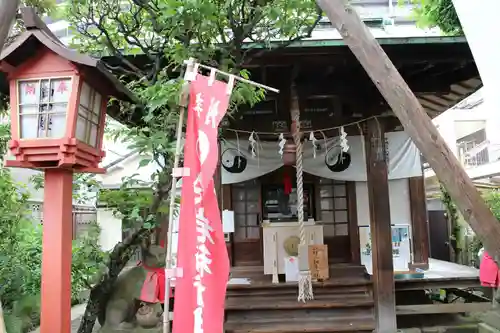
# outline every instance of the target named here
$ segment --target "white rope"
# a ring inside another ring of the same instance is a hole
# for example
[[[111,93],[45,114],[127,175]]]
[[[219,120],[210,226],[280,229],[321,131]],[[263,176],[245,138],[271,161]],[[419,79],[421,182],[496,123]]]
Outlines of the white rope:
[[[293,118],[295,124],[295,128],[293,133],[293,137],[296,148],[296,155],[297,201],[297,210],[299,229],[299,234],[300,240],[299,251],[303,251],[307,250],[306,243],[306,238],[304,220],[304,207],[303,184],[302,146],[300,128],[300,115],[297,97],[293,96],[292,106]],[[311,300],[314,298],[313,294],[311,273],[308,268],[305,270],[301,268],[299,278],[299,288],[298,301],[306,302],[306,300]],[[307,258],[307,253],[299,254],[299,257],[303,258]],[[300,258],[299,260],[299,266],[300,264]]]

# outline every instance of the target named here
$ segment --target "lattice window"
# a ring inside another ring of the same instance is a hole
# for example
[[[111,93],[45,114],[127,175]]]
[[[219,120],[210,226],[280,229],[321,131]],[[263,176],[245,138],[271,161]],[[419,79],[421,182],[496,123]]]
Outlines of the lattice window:
[[[324,236],[347,236],[349,232],[348,229],[348,212],[347,183],[344,181],[336,181],[329,179],[321,178],[319,182],[320,208],[320,219],[324,227]]]
[[[43,224],[43,206],[40,204],[32,204],[30,205],[31,209],[31,212],[32,216],[37,223]]]
[[[260,228],[259,224],[260,206],[260,188],[255,180],[232,185],[232,205],[235,216],[235,231],[234,236],[235,240],[256,239],[260,239]]]

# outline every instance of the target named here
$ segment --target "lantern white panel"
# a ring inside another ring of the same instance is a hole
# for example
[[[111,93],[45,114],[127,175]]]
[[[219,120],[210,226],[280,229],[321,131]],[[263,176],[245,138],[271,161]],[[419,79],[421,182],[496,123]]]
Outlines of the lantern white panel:
[[[20,105],[19,108],[19,114],[25,115],[26,114],[31,114],[36,115],[39,113],[39,109],[38,105],[28,104],[24,104],[26,105]]]
[[[49,121],[49,136],[55,138],[59,138],[65,136],[66,132],[66,115],[68,104],[66,103],[62,103],[58,104],[53,104],[52,112],[49,116],[50,120]]]
[[[91,97],[92,89],[87,83],[83,82],[80,94],[80,105],[84,106],[85,108],[90,109],[91,103]]]
[[[67,78],[63,78],[61,79],[55,79],[51,80],[51,93],[52,91],[51,101],[57,103],[68,103],[69,101],[70,96],[71,92],[71,79]]]
[[[86,142],[87,124],[87,120],[83,117],[80,115],[79,114],[77,118],[76,131],[76,139],[77,139],[83,142]]]
[[[101,107],[102,97],[99,93],[95,92],[94,98],[93,111],[94,114],[99,115],[100,113]]]
[[[91,114],[90,116],[91,113],[87,108],[81,105],[80,105],[78,109],[78,113],[85,119],[90,118]]]
[[[78,114],[76,132],[76,138],[80,141],[94,147],[98,146],[98,131],[101,120],[100,117],[102,98],[102,96],[86,83],[84,82],[81,89],[80,96],[80,104],[78,110]]]
[[[18,101],[20,137],[23,139],[42,138],[60,138],[64,136],[66,132],[66,116],[71,90],[71,78],[47,78],[47,79],[19,81],[18,88],[19,97]]]
[[[18,86],[19,104],[22,105],[38,105],[38,99],[40,92],[39,85],[39,81],[21,81]]]
[[[21,115],[19,125],[20,123],[20,138],[23,139],[28,139],[37,138],[38,136],[38,114],[34,113],[36,114],[29,114]]]
[[[40,89],[40,95],[39,102],[42,103],[47,103],[51,100],[52,94],[52,92],[50,88],[50,81],[48,80],[41,80]]]
[[[98,129],[98,125],[90,123],[90,134],[89,143],[92,147],[96,147],[97,143]]]

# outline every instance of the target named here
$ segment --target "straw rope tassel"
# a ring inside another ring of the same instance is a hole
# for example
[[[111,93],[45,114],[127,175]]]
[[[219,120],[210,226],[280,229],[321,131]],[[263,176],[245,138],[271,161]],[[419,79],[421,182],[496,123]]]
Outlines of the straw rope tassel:
[[[296,148],[296,167],[297,189],[297,210],[299,229],[300,242],[299,249],[299,270],[300,268],[298,288],[299,286],[298,297],[298,301],[306,302],[306,300],[311,300],[314,298],[313,293],[311,273],[310,272],[308,262],[308,248],[306,242],[306,238],[304,220],[303,173],[302,157],[302,148],[300,128],[300,114],[297,96],[294,94],[292,102],[292,116],[295,126],[293,133],[293,137]]]

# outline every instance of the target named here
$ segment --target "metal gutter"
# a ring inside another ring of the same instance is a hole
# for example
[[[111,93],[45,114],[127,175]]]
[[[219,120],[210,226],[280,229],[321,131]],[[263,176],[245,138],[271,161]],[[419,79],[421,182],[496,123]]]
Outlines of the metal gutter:
[[[398,37],[376,38],[380,45],[402,45],[435,44],[444,44],[467,43],[465,36],[429,36],[427,37]],[[299,41],[288,46],[289,48],[298,47],[323,47],[342,46],[346,46],[343,39],[330,39],[326,40],[305,40]],[[243,47],[246,49],[253,48],[259,49],[270,48],[262,44],[256,43],[245,43]],[[270,45],[278,46],[284,42],[281,41],[271,41]]]

